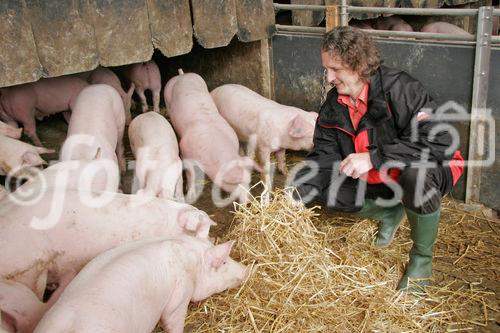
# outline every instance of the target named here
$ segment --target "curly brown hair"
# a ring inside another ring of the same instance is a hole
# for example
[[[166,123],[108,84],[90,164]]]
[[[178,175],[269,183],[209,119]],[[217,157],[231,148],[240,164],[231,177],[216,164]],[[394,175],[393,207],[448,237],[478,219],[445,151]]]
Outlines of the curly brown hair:
[[[322,43],[322,52],[329,52],[334,56],[338,56],[343,64],[348,66],[359,75],[362,80],[368,81],[370,76],[380,67],[380,58],[379,51],[371,37],[360,29],[348,26],[341,26],[333,29],[324,35]]]

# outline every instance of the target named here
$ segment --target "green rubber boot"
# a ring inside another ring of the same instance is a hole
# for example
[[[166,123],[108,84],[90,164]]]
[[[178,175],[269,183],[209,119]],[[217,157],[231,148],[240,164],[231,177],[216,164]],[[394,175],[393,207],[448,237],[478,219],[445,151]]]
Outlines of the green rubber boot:
[[[428,280],[432,274],[432,264],[433,248],[437,235],[440,216],[440,207],[437,211],[429,214],[418,214],[410,210],[406,210],[411,229],[411,237],[413,244],[409,256],[409,261],[404,274],[397,287],[398,290],[405,289],[409,291],[423,291],[428,284]],[[409,286],[409,278],[415,279],[415,287]]]
[[[379,223],[377,235],[374,244],[376,247],[383,248],[389,246],[393,240],[396,232],[404,216],[404,209],[401,203],[392,207],[381,207],[375,204],[375,201],[367,198],[363,207],[356,215],[377,220]]]

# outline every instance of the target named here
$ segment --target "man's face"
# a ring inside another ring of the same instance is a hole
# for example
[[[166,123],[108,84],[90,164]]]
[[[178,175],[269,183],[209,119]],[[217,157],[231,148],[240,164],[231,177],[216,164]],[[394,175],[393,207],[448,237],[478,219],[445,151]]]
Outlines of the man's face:
[[[340,57],[336,56],[330,52],[321,52],[321,56],[322,64],[326,71],[326,79],[330,84],[335,86],[339,94],[348,95],[354,98],[357,98],[361,90],[359,89],[364,85],[358,74],[342,63]]]

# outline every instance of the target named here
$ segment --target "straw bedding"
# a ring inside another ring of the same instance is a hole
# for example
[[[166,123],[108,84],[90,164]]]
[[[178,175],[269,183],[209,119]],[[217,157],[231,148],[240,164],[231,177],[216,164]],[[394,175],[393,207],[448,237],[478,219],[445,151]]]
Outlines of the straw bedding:
[[[411,246],[407,221],[402,225],[393,244],[386,249],[376,249],[370,244],[376,232],[376,223],[369,220],[357,220],[352,217],[325,214],[317,207],[310,209],[291,203],[285,190],[278,190],[271,194],[269,205],[264,205],[260,196],[244,206],[236,204],[233,225],[225,238],[238,240],[231,256],[254,268],[254,272],[241,288],[213,296],[206,301],[191,305],[186,324],[186,332],[431,332],[490,331],[498,317],[498,301],[495,291],[498,285],[485,286],[481,283],[484,276],[491,281],[498,281],[499,221],[476,216],[458,209],[451,200],[444,203],[439,238],[435,247],[434,276],[440,276],[426,294],[416,295],[394,291],[402,272]]]

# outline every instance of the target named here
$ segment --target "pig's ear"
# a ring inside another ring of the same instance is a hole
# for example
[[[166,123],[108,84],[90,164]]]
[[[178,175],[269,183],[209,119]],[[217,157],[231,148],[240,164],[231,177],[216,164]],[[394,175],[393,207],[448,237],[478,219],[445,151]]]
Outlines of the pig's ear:
[[[217,269],[224,264],[228,258],[232,247],[235,241],[233,240],[213,247],[207,250],[205,256],[206,261],[210,267]]]
[[[205,213],[201,213],[198,217],[198,224],[196,232],[196,237],[198,238],[202,238],[207,239],[209,235],[210,227],[213,226],[218,225]]]
[[[290,123],[288,131],[288,134],[293,138],[300,138],[304,137],[306,132],[305,128],[307,123],[300,115],[297,115]]]
[[[26,151],[22,156],[22,158],[23,164],[31,166],[36,166],[46,164],[48,163],[42,159],[37,153],[29,151]]]
[[[315,122],[316,120],[317,119],[319,114],[317,112],[313,111],[309,111],[308,113],[308,117],[309,115]]]

